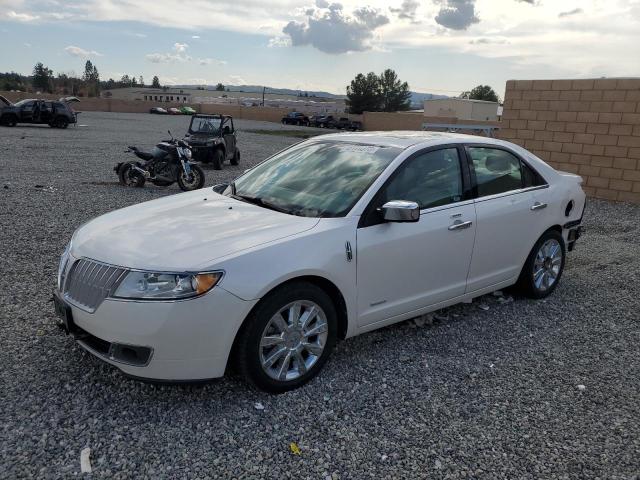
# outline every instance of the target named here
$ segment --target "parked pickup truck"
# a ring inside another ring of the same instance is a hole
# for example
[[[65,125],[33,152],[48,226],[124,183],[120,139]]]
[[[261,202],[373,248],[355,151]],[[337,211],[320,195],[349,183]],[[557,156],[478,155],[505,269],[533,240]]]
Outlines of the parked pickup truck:
[[[288,125],[309,126],[309,117],[308,117],[302,113],[298,112],[292,112],[282,118],[282,124]]]

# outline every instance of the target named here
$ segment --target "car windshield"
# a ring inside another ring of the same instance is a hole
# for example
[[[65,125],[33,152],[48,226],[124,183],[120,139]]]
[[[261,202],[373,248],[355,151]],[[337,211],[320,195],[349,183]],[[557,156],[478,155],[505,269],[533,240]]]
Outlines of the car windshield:
[[[220,127],[221,123],[221,117],[196,117],[193,118],[189,129],[191,133],[214,133],[218,131]]]
[[[302,143],[283,151],[260,164],[235,181],[225,192],[235,198],[291,214],[309,217],[335,217],[344,216],[355,204],[374,181],[402,150],[398,148],[340,142],[336,143],[316,141]]]
[[[31,99],[24,99],[26,100],[22,100],[15,103],[14,106],[18,106],[19,107],[31,102],[35,101]]]

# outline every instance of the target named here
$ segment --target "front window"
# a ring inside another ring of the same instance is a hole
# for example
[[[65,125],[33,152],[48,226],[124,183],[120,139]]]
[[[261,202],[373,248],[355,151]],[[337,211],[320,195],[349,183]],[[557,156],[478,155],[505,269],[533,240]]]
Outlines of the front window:
[[[290,148],[278,154],[257,166],[235,181],[232,187],[227,189],[225,193],[240,199],[292,214],[309,217],[335,217],[344,216],[355,204],[373,182],[402,150],[398,148],[356,144],[343,142],[335,143],[316,141],[303,143]]]
[[[381,204],[394,200],[403,200],[417,202],[421,210],[441,206],[461,201],[463,197],[463,188],[461,167],[457,148],[448,148],[424,153],[405,162],[395,173],[393,178],[387,185],[382,193]]]
[[[189,129],[190,133],[214,133],[218,131],[221,125],[221,117],[195,117],[192,121]]]

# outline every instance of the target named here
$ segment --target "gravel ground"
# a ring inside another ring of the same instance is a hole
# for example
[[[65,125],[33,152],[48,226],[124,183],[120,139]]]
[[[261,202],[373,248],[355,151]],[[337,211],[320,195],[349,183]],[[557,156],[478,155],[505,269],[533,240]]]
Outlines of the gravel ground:
[[[461,478],[582,478],[637,479],[640,472],[640,272],[640,207],[591,200],[586,215],[587,232],[570,258],[560,287],[547,301],[505,301],[491,295],[451,309],[429,326],[406,322],[340,343],[320,376],[304,388],[275,397],[253,390],[238,378],[227,378],[202,386],[155,386],[129,380],[83,351],[56,329],[51,299],[59,254],[75,228],[98,214],[179,191],[177,187],[128,189],[118,186],[112,167],[129,143],[150,147],[168,128],[180,135],[186,128],[185,118],[131,114],[85,113],[80,116],[82,126],[62,131],[41,127],[0,128],[0,365],[0,478],[80,478],[80,451],[91,447],[92,478]],[[235,177],[245,168],[298,139],[240,132],[241,166],[206,171],[208,186]],[[237,120],[237,129],[282,129],[279,125]],[[300,446],[300,455],[291,453],[291,441]]]

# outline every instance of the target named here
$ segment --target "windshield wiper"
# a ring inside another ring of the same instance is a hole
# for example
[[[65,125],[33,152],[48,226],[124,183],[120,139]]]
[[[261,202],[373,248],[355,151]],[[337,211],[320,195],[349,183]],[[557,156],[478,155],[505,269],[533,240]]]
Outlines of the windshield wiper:
[[[242,195],[231,193],[233,198],[263,207],[269,209],[283,213],[291,214],[292,212],[287,209],[274,204],[259,197],[254,197],[246,195]],[[235,185],[232,190],[235,192]]]

